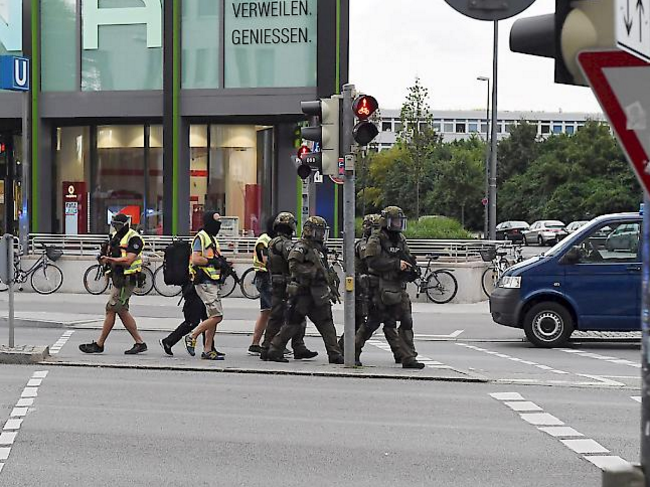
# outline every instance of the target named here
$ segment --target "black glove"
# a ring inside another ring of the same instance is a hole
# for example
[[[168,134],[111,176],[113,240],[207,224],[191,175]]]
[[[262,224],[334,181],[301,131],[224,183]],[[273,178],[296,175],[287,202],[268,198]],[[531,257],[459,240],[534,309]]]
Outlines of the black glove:
[[[217,256],[210,259],[208,259],[208,264],[216,269],[224,270],[228,267],[228,263],[227,263],[226,259],[220,256]]]

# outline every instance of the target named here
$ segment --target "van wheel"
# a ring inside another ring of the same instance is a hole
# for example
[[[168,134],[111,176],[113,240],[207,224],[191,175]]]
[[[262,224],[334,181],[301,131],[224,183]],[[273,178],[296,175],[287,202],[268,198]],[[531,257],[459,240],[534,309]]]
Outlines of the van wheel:
[[[567,341],[574,330],[574,325],[573,320],[568,310],[562,305],[555,302],[542,302],[532,307],[527,313],[524,320],[524,329],[527,339],[537,347],[547,348],[551,348],[563,345]]]

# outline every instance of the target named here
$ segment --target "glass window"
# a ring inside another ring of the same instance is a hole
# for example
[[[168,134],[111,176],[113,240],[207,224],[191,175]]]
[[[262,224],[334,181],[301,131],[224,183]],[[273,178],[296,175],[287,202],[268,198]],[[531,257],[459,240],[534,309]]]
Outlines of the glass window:
[[[82,0],[82,91],[123,90],[162,90],[162,66],[163,62],[162,37],[162,2],[147,2],[144,7],[142,0]],[[146,17],[147,23],[106,24],[102,9],[119,8],[125,22],[137,22]]]
[[[199,197],[198,204],[203,204],[202,210],[215,210],[225,216],[237,218],[240,231],[249,234],[259,227],[261,208],[261,187],[258,183],[257,135],[256,126],[210,125],[210,138],[209,157],[203,160],[206,164],[206,182],[204,194],[191,193]],[[196,137],[194,143],[198,144],[201,137]],[[192,153],[202,154],[198,149]],[[194,219],[191,224],[194,228]]]
[[[418,124],[418,128],[421,132],[426,130],[429,125],[427,122],[421,122]]]
[[[76,2],[68,0],[50,0],[41,2],[41,28],[42,68],[41,85],[43,91],[77,91],[76,80],[77,66],[76,57],[77,48],[76,35]]]
[[[403,126],[401,122],[395,122],[395,125],[394,132],[398,133],[402,131],[403,130]]]
[[[511,133],[512,129],[514,126],[514,124],[509,123],[505,125],[505,132],[507,133]]]
[[[443,131],[446,133],[452,133],[453,131],[453,124],[451,123],[444,123],[443,126]]]
[[[569,134],[570,135],[575,133],[575,127],[572,125],[568,125],[570,126],[566,126],[565,130],[567,134]]]
[[[0,3],[0,55],[10,54],[11,55],[22,55],[22,0],[2,0]]]
[[[384,132],[388,131],[389,133],[392,129],[392,123],[390,122],[382,122],[382,131]]]
[[[502,133],[503,131],[503,126],[500,122],[497,126],[497,133]]]
[[[557,125],[553,125],[553,133],[556,134],[561,134],[562,132],[562,125],[559,125],[555,124]]]
[[[550,132],[550,126],[547,124],[542,124],[541,129],[541,133],[544,134],[549,134]]]
[[[58,127],[56,131],[54,193],[56,197],[56,203],[54,211],[54,228],[56,232],[67,234],[77,234],[90,233],[90,217],[88,206],[88,197],[90,174],[90,127]]]
[[[433,130],[436,132],[440,132],[441,130],[441,124],[439,123],[434,123],[433,126]]]
[[[478,131],[478,124],[476,123],[470,123],[469,126],[469,132],[472,133],[477,133]]]
[[[488,129],[488,125],[484,123],[482,124],[481,125],[481,133],[487,133]]]
[[[253,2],[238,0],[225,0],[225,80],[227,88],[316,86],[317,76],[317,0],[295,0],[291,2]]]
[[[186,89],[207,88],[219,88],[219,2],[212,0],[184,0],[182,6],[182,88]]]
[[[635,262],[640,260],[638,255],[640,236],[640,223],[636,222],[610,224],[600,228],[584,240],[578,246],[580,256],[579,263],[605,263],[628,262]]]

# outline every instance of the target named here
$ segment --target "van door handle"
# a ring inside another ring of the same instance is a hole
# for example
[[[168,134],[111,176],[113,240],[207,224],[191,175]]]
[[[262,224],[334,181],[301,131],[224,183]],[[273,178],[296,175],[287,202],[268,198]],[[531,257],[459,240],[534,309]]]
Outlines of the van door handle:
[[[627,267],[627,270],[630,272],[640,272],[641,270],[641,266],[639,265],[631,265]]]

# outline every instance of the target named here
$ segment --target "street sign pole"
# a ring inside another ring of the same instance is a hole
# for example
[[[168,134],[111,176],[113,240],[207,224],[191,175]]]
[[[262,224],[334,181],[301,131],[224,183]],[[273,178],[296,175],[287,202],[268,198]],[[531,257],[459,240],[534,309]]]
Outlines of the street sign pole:
[[[8,286],[8,315],[9,337],[9,347],[12,348],[15,346],[14,339],[14,254],[13,242],[14,244],[14,236],[6,233],[0,240],[0,280]]]
[[[20,247],[24,253],[27,253],[29,234],[29,213],[30,205],[28,200],[31,196],[29,153],[29,147],[30,91],[24,91],[23,96],[22,140],[21,175],[21,207],[19,221],[19,241]]]
[[[490,158],[489,179],[489,194],[488,198],[489,212],[488,222],[489,224],[489,240],[496,240],[497,210],[497,130],[498,108],[497,100],[498,94],[498,19],[493,22],[494,27],[493,58],[492,113],[491,140]]]
[[[344,363],[346,367],[353,367],[355,363],[355,285],[355,268],[354,264],[355,256],[354,248],[355,238],[355,172],[353,167],[347,167],[345,172],[344,191],[344,257],[345,279],[344,310],[344,334],[346,338],[344,342]],[[342,154],[345,159],[352,154],[354,118],[352,108],[353,93],[355,88],[353,84],[346,84],[343,88],[343,115]]]

